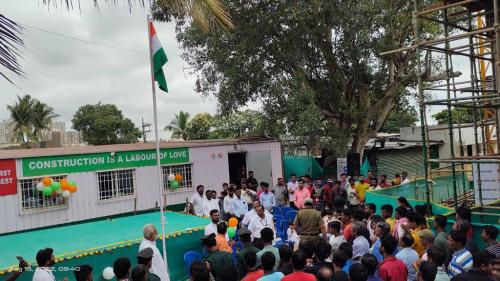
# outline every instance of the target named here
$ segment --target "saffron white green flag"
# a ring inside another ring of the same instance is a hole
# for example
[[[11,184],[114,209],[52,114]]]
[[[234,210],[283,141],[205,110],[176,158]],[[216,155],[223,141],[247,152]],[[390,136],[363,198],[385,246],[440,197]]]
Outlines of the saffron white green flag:
[[[168,59],[160,42],[153,24],[150,20],[149,24],[150,26],[150,32],[151,52],[154,75],[155,82],[157,81],[161,90],[168,92],[167,83],[163,72],[162,67],[168,60]]]

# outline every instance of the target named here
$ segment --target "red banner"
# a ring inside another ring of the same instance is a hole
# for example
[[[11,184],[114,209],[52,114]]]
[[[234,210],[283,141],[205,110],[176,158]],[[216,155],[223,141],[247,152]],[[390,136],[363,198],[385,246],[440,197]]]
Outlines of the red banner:
[[[17,184],[16,167],[16,163],[14,159],[7,160],[0,160],[0,196],[17,194]]]

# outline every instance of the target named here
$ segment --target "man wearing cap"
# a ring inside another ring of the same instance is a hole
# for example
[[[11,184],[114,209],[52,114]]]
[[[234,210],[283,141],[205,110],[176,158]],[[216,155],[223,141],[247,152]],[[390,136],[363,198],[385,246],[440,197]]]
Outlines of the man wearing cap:
[[[319,242],[319,233],[323,233],[322,237],[326,240],[327,236],[323,218],[321,217],[321,213],[317,210],[313,209],[313,201],[311,198],[307,198],[304,203],[304,208],[298,212],[294,222],[295,227],[301,228],[300,235],[300,240],[312,240],[315,242]]]
[[[418,233],[418,237],[419,235],[421,245],[425,248],[425,251],[421,257],[423,261],[427,261],[428,259],[427,255],[427,251],[430,247],[434,245],[435,236],[433,232],[429,229],[423,229]]]
[[[335,188],[333,178],[332,179],[331,177],[327,179],[327,184],[323,187],[321,199],[325,202],[326,206],[327,205],[330,207],[332,207],[331,203],[332,203],[335,193]]]
[[[139,246],[139,252],[147,248],[151,248],[153,250],[152,263],[151,267],[149,270],[150,272],[155,274],[160,277],[161,281],[170,281],[169,275],[167,270],[168,266],[165,262],[159,250],[156,245],[156,241],[158,234],[156,227],[152,224],[146,224],[143,229],[143,234],[144,238],[141,242]]]
[[[211,235],[201,237],[202,244],[207,250],[209,254],[206,260],[210,265],[210,270],[216,281],[223,281],[221,278],[221,274],[224,267],[233,265],[233,261],[232,254],[226,253],[228,252],[219,251],[217,247],[217,243],[214,234],[209,234]]]
[[[36,260],[38,265],[33,276],[33,281],[54,281],[56,280],[51,268],[55,263],[55,258],[53,254],[53,249],[49,248],[44,248],[46,249],[39,250],[36,256]]]
[[[161,281],[160,277],[157,275],[151,272],[152,262],[154,251],[150,248],[146,248],[138,252],[137,256],[137,260],[138,264],[142,264],[142,265],[146,266],[149,272],[146,275],[146,281]]]

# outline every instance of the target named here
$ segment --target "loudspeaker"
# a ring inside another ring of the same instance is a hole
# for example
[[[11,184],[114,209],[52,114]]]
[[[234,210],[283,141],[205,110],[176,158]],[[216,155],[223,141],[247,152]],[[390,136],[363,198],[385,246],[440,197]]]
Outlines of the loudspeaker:
[[[359,176],[360,174],[360,164],[361,166],[360,159],[360,154],[358,153],[353,153],[349,152],[347,156],[347,174],[350,176]]]

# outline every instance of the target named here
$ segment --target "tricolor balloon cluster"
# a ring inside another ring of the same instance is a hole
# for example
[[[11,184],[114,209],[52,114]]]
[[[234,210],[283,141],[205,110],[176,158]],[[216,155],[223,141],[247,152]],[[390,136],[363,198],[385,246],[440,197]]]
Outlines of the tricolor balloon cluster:
[[[168,180],[172,189],[176,189],[179,188],[180,184],[180,180],[181,182],[183,178],[181,174],[175,174],[177,175],[171,174],[168,175]]]
[[[72,181],[67,181],[66,179],[62,179],[59,181],[55,181],[49,177],[45,177],[38,183],[36,188],[38,192],[42,192],[44,196],[54,196],[60,194],[65,198],[69,198],[71,194],[77,192],[77,187],[76,182]]]
[[[227,235],[228,233],[229,238],[234,238],[236,235],[236,230],[238,223],[238,219],[234,217],[233,217],[228,220],[228,226],[229,226],[227,230]]]

